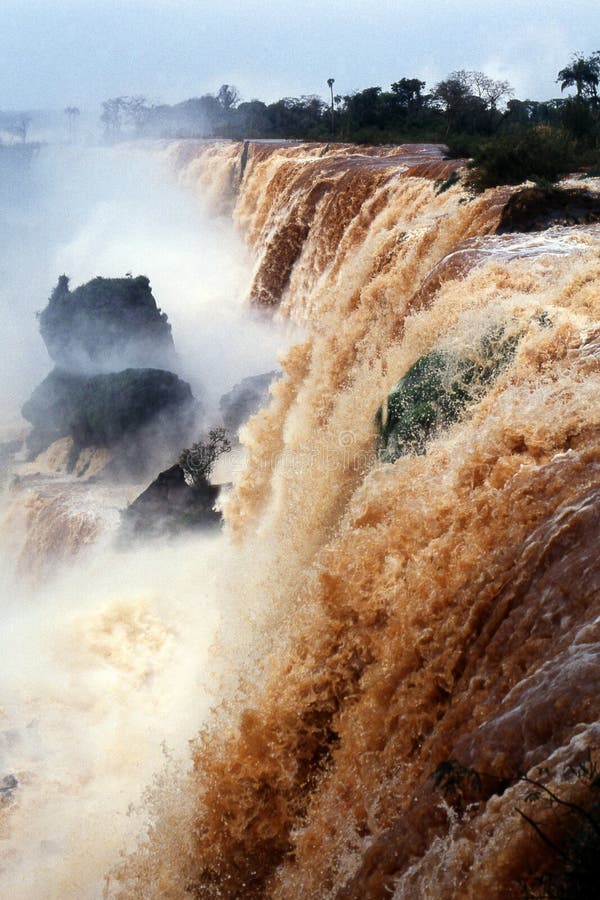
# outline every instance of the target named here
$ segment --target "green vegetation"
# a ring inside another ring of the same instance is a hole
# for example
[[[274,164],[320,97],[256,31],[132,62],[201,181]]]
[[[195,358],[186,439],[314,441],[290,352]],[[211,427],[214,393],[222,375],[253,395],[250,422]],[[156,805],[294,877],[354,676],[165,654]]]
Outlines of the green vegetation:
[[[600,78],[600,52],[596,52],[587,58],[580,54],[574,54],[570,64],[566,67],[559,71],[557,80],[561,85],[561,90],[575,86],[578,99],[588,98],[596,105],[598,101],[598,95],[597,91]]]
[[[527,180],[533,181],[539,185],[551,184],[569,172],[577,158],[577,148],[575,142],[564,130],[542,126],[529,127],[517,125],[515,128],[498,134],[494,139],[484,142],[475,150],[466,183],[477,192],[502,184],[519,184]]]
[[[35,390],[22,409],[23,416],[34,426],[26,441],[31,454],[35,456],[61,437],[71,436],[76,447],[99,446],[111,447],[162,417],[168,417],[170,431],[185,430],[192,413],[193,398],[189,385],[172,373],[156,369],[127,369],[120,372],[90,376],[74,374],[55,368]]]
[[[445,192],[460,181],[460,174],[458,170],[454,170],[447,178],[439,179],[434,182],[434,189],[438,195]]]
[[[231,444],[227,436],[226,429],[222,427],[218,427],[209,431],[208,438],[204,441],[194,443],[191,448],[182,450],[178,462],[184,473],[187,482],[192,486],[204,486],[217,459],[223,454],[231,451]]]
[[[408,453],[425,454],[427,441],[437,432],[458,420],[468,404],[482,395],[486,389],[513,357],[519,337],[505,335],[503,328],[484,337],[475,353],[461,355],[443,350],[435,350],[417,360],[388,396],[386,412],[381,407],[377,414],[379,433],[379,458],[385,462],[391,462]]]
[[[283,98],[269,105],[257,99],[242,102],[234,86],[223,84],[216,94],[208,94],[173,105],[149,105],[142,96],[118,97],[105,101],[102,118],[107,139],[115,140],[125,137],[219,137],[237,139],[268,138],[369,143],[445,142],[454,158],[475,158],[470,184],[478,191],[500,183],[517,183],[524,180],[551,183],[566,172],[582,169],[597,172],[600,168],[600,52],[587,57],[577,53],[556,77],[562,91],[575,89],[575,96],[538,101],[514,99],[510,84],[477,71],[457,70],[428,90],[425,82],[416,77],[402,77],[386,90],[374,85],[343,95],[333,95],[334,78],[327,79],[327,101],[316,95]]]

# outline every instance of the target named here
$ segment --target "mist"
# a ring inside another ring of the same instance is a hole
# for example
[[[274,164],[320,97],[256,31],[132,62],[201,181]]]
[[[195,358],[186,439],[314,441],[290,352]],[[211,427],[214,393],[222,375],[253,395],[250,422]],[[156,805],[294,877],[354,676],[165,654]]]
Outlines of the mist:
[[[56,461],[60,455],[51,448],[42,458],[5,465],[0,496],[0,588],[5,640],[0,729],[0,783],[3,787],[0,823],[9,840],[0,858],[4,889],[16,898],[89,898],[101,896],[103,876],[149,823],[145,793],[168,762],[171,779],[188,765],[188,741],[221,698],[235,644],[237,654],[261,596],[259,554],[242,559],[222,532],[124,547],[115,543],[121,511],[139,492],[139,484],[79,480]],[[0,402],[0,442],[27,432],[19,408],[53,365],[39,333],[36,313],[42,310],[60,274],[68,274],[73,288],[97,276],[148,275],[155,298],[172,325],[179,376],[188,380],[203,409],[203,427],[219,421],[218,399],[243,377],[275,369],[278,355],[298,333],[251,314],[245,303],[252,263],[230,220],[213,215],[208,203],[179,187],[159,157],[139,148],[43,147],[27,165],[5,166],[0,174],[2,225],[0,245],[0,376],[4,387]],[[241,461],[238,453],[236,465],[220,465],[226,479],[234,478]]]
[[[222,616],[223,571],[226,563],[236,566],[225,537],[217,535],[117,554],[106,539],[60,573],[43,589],[28,588],[11,580],[2,566],[3,620],[6,638],[3,664],[2,721],[0,728],[0,775],[17,778],[14,793],[0,810],[4,831],[8,830],[10,851],[2,857],[3,887],[12,897],[84,898],[100,896],[102,879],[122,849],[144,828],[147,812],[142,795],[166,764],[183,770],[187,763],[187,741],[201,726],[210,706],[219,702],[220,673],[227,664],[227,653],[210,651]],[[245,594],[237,593],[242,608]]]
[[[43,147],[27,169],[2,171],[0,255],[0,322],[3,350],[0,360],[0,377],[7,388],[0,399],[0,422],[16,424],[19,409],[35,385],[52,366],[37,327],[35,313],[42,310],[60,274],[68,274],[73,288],[95,277],[122,277],[127,273],[148,275],[156,301],[169,318],[180,363],[178,374],[190,382],[194,394],[205,403],[208,415],[216,412],[219,397],[244,376],[271,370],[276,365],[277,353],[289,343],[291,335],[282,328],[268,327],[243,305],[252,267],[247,250],[229,219],[212,217],[209,208],[177,186],[159,159],[138,148]]]

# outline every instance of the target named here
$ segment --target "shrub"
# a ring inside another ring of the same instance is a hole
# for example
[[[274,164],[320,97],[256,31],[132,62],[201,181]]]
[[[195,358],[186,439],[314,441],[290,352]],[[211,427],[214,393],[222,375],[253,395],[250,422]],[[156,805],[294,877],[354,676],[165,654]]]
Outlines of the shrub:
[[[499,135],[482,145],[475,151],[465,183],[477,193],[489,188],[505,184],[519,184],[528,180],[537,183],[553,183],[577,165],[577,154],[575,144],[563,131],[542,126],[534,128],[519,127]]]
[[[448,190],[453,186],[460,182],[460,174],[458,170],[454,170],[448,177],[437,179],[434,183],[434,188],[436,195],[443,193]]]
[[[476,135],[468,134],[456,134],[450,135],[446,138],[446,145],[448,149],[447,156],[451,159],[467,159],[473,157],[481,145],[481,137]]]
[[[223,454],[231,451],[231,444],[227,436],[226,429],[221,427],[210,430],[207,440],[192,444],[191,448],[182,450],[179,459],[179,466],[183,469],[186,480],[191,486],[199,486],[205,484],[216,460]]]

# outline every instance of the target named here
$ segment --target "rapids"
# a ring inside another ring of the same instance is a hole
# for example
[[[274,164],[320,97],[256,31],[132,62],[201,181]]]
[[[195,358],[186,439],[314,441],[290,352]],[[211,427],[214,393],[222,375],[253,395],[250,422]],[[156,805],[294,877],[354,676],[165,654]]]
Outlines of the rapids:
[[[291,319],[304,335],[282,358],[284,377],[272,385],[272,401],[241,431],[247,459],[225,504],[226,530],[210,553],[210,570],[227,570],[210,590],[210,616],[221,615],[198,650],[219,673],[218,690],[206,691],[191,719],[192,764],[167,765],[137,812],[138,841],[106,875],[106,898],[427,898],[526,897],[521,882],[556,863],[547,845],[521,814],[529,789],[522,776],[540,779],[561,797],[585,805],[590,800],[573,769],[600,751],[600,558],[597,551],[600,502],[600,225],[556,226],[544,232],[497,234],[506,204],[519,188],[500,188],[472,199],[458,183],[439,190],[459,163],[444,161],[440,148],[428,145],[373,149],[328,145],[241,144],[187,141],[151,147],[188,191],[204,197],[217,215],[230,215],[253,256],[247,298],[276,324]],[[514,336],[514,358],[456,423],[435,432],[424,453],[381,463],[377,453],[376,413],[394,386],[418,359],[431,352],[474,353],[491,329]],[[171,698],[200,688],[176,668],[168,683]],[[192,617],[194,585],[187,582],[177,609]],[[181,566],[181,550],[162,548],[161,566]],[[199,543],[193,570],[201,582],[205,549]],[[551,819],[547,829],[559,841],[561,825]],[[160,732],[161,700],[151,730]],[[132,666],[127,648],[118,665]],[[168,629],[178,630],[172,610]]]

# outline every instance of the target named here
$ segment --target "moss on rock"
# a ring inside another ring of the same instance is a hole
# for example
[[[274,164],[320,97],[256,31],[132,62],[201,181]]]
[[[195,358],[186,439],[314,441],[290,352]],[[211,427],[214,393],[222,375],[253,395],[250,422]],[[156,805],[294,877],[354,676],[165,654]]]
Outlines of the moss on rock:
[[[468,404],[482,395],[486,389],[513,357],[519,336],[507,336],[502,328],[483,338],[476,352],[464,354],[438,349],[418,359],[394,388],[377,414],[379,437],[379,458],[385,462],[392,462],[406,453],[424,454],[427,443],[436,433],[458,420]]]
[[[26,442],[31,455],[35,456],[60,437],[71,436],[77,449],[90,446],[111,447],[161,419],[162,431],[173,431],[173,444],[178,445],[193,414],[193,399],[190,386],[171,372],[155,369],[127,369],[120,372],[90,376],[78,375],[55,368],[35,390],[22,409],[23,416],[34,426]]]

